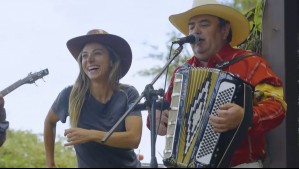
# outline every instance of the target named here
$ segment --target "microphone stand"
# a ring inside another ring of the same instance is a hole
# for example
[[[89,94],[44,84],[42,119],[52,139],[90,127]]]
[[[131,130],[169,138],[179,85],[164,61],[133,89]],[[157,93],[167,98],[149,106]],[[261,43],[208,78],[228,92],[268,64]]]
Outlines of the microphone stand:
[[[181,52],[183,48],[183,44],[178,44],[180,45],[175,51],[174,56],[170,58],[162,69],[159,73],[152,81],[150,84],[146,85],[145,89],[132,105],[117,122],[106,134],[102,139],[100,142],[105,143],[115,130],[125,118],[132,110],[137,110],[135,109],[134,109],[143,97],[147,98],[146,99],[147,107],[151,107],[150,119],[151,143],[151,158],[150,167],[153,168],[158,168],[157,160],[155,154],[156,133],[156,128],[155,130],[156,122],[156,101],[155,101],[158,97],[158,95],[163,95],[165,91],[158,90],[154,90],[153,86],[154,84],[167,68],[170,64]]]
[[[151,83],[145,87],[145,92],[144,90],[146,100],[147,100],[148,105],[147,106],[148,108],[151,104],[150,122],[151,140],[151,156],[150,167],[153,168],[158,168],[158,165],[157,160],[155,155],[155,151],[156,135],[156,100],[158,99],[158,95],[163,96],[164,92],[164,90],[154,90],[154,89]]]

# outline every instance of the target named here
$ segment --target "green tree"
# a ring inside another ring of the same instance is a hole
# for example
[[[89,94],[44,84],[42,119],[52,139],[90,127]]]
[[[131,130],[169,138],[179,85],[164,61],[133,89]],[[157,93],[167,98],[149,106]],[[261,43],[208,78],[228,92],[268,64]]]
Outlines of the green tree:
[[[243,13],[246,13],[253,8],[254,8],[257,2],[257,0],[234,0],[232,4],[229,4],[236,9],[237,9]]]
[[[254,51],[258,53],[262,54],[262,25],[263,13],[265,5],[266,0],[256,0],[255,2],[255,6],[248,11],[245,15],[248,19],[250,24],[250,34],[244,43],[242,43],[239,47],[243,49],[248,50]]]
[[[0,168],[45,168],[45,153],[43,139],[43,134],[34,134],[29,131],[25,131],[15,130],[9,129],[7,135],[7,139],[3,146],[0,149]],[[55,159],[57,167],[62,168],[73,168],[77,166],[76,161],[76,157],[73,148],[69,147],[64,147],[63,145],[64,139],[59,136],[55,145]]]

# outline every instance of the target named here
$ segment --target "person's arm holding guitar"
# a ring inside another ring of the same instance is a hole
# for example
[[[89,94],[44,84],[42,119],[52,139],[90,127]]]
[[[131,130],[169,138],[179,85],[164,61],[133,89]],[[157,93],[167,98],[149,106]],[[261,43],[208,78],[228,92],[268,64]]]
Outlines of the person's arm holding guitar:
[[[5,96],[17,88],[25,84],[30,84],[35,83],[36,80],[40,79],[49,74],[49,73],[48,69],[45,69],[38,72],[31,74],[33,73],[28,73],[30,74],[26,77],[17,81],[0,92],[0,147],[3,145],[6,139],[6,136],[7,130],[9,126],[9,122],[7,121],[6,120],[6,112],[4,106],[4,96]]]
[[[6,120],[6,112],[4,108],[4,100],[1,94],[0,97],[0,146],[2,146],[6,139],[6,131],[8,128],[9,124]]]

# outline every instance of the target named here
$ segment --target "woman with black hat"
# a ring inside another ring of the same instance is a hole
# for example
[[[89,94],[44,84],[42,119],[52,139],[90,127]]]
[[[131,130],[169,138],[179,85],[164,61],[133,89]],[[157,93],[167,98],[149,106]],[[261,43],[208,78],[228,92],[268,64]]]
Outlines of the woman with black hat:
[[[48,113],[44,124],[44,138],[46,154],[46,163],[47,167],[55,167],[54,154],[55,129],[57,121],[65,122],[68,115],[70,117],[71,128],[65,130],[65,135],[67,139],[65,146],[74,146],[77,157],[78,167],[88,168],[93,167],[142,167],[136,156],[134,149],[138,147],[141,139],[142,129],[142,119],[140,111],[132,111],[119,126],[105,143],[100,142],[105,135],[121,117],[129,107],[139,96],[138,91],[132,86],[121,84],[119,81],[128,71],[131,65],[132,59],[132,53],[129,44],[122,38],[99,29],[88,31],[87,35],[76,37],[67,42],[67,46],[73,57],[77,60],[80,70],[78,77],[74,85],[65,88],[57,97]]]

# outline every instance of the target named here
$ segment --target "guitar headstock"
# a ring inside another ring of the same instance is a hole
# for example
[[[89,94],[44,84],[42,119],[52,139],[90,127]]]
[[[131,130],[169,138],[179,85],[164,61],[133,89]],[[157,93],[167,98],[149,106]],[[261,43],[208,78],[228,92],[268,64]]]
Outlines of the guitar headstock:
[[[49,74],[49,73],[48,69],[43,69],[45,70],[42,70],[38,72],[33,73],[29,73],[29,75],[23,79],[23,82],[26,83],[30,84],[35,82],[36,80],[41,79],[45,76]]]

